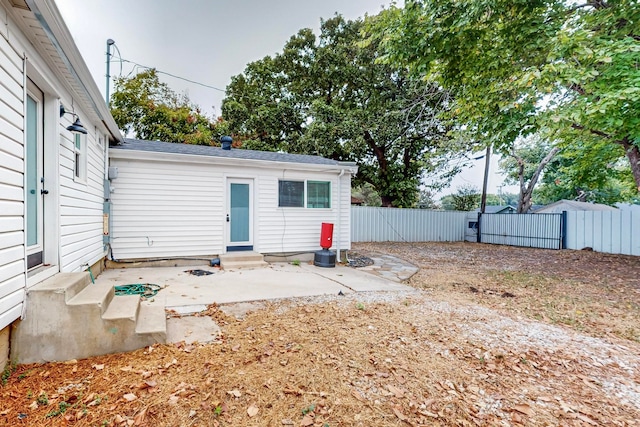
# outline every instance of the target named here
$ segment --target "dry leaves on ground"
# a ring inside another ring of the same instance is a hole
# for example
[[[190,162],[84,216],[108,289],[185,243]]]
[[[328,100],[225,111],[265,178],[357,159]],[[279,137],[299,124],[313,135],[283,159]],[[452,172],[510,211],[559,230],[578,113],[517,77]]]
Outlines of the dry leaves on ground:
[[[158,345],[127,354],[108,355],[74,362],[19,366],[0,390],[0,425],[71,426],[391,426],[541,426],[640,425],[640,344],[601,331],[585,334],[560,322],[536,321],[532,313],[545,303],[544,290],[555,291],[561,268],[547,268],[548,272],[534,269],[525,250],[520,261],[512,254],[513,269],[549,278],[552,282],[526,294],[529,307],[521,306],[525,287],[508,286],[491,278],[508,270],[487,262],[477,253],[472,257],[454,245],[443,244],[442,252],[452,255],[459,252],[485,267],[474,270],[462,261],[443,257],[439,266],[417,252],[405,253],[407,247],[390,248],[409,257],[437,279],[430,282],[423,270],[411,280],[418,292],[363,293],[272,302],[239,320],[226,316],[214,305],[206,313],[223,326],[223,341],[206,345]],[[625,269],[615,263],[610,279],[631,290],[633,281],[625,279]],[[473,293],[439,276],[445,270],[459,282],[462,278],[481,292]],[[574,295],[581,304],[593,303],[593,296],[587,287],[584,295]],[[499,292],[510,292],[517,296],[504,299]],[[423,253],[438,252],[436,246],[423,249]],[[626,309],[625,314],[634,317],[637,309]],[[383,244],[370,248],[380,252]],[[472,245],[469,250],[484,252]],[[637,268],[632,262],[626,268]]]

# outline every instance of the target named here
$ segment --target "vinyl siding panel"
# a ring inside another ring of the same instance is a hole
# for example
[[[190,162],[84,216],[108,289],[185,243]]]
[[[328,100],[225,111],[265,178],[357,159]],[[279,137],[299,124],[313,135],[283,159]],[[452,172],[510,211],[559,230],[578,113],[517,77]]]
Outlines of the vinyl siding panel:
[[[103,182],[105,162],[104,153],[104,147],[98,143],[96,135],[91,130],[93,126],[87,126],[89,132],[85,137],[85,149],[86,170],[84,180],[75,180],[75,160],[73,135],[65,129],[71,122],[62,121],[60,128],[60,152],[59,156],[60,186],[60,249],[61,271],[79,271],[98,261],[103,257],[105,252],[102,238],[103,230],[103,213],[104,191]]]
[[[119,168],[118,178],[113,181],[112,208],[113,225],[112,232],[112,246],[115,259],[129,259],[216,255],[227,251],[227,188],[229,179],[248,179],[253,181],[253,250],[266,253],[318,251],[321,222],[334,222],[334,248],[337,243],[338,197],[338,171],[323,172],[295,171],[252,166],[248,167],[229,166],[183,161],[162,161],[122,159],[115,154],[109,164]],[[278,208],[278,183],[278,179],[331,181],[331,209],[294,208]],[[342,178],[341,248],[350,248],[350,177],[347,171]],[[292,164],[292,169],[305,167]]]
[[[112,182],[115,190],[112,195],[113,207],[112,247],[114,256],[118,259],[173,257],[190,256],[202,256],[216,254],[222,252],[223,232],[223,191],[222,187],[223,177],[222,172],[206,165],[187,165],[179,163],[158,163],[146,161],[132,161],[112,160],[110,165],[119,167],[118,178]]]
[[[0,329],[4,328],[20,316],[26,287],[24,221],[24,150],[23,139],[24,115],[23,60],[4,37],[0,37]],[[4,10],[0,5],[0,13],[5,14]]]
[[[348,174],[343,176],[341,189],[342,211],[340,226],[342,232],[338,240],[338,207],[339,203],[338,194],[338,173],[302,172],[291,173],[287,172],[283,179],[282,172],[274,171],[269,176],[261,175],[259,182],[258,231],[260,252],[267,253],[308,252],[320,249],[320,231],[322,222],[334,223],[333,250],[340,244],[340,249],[350,249],[349,232],[350,184]],[[331,181],[331,208],[327,209],[297,208],[278,208],[278,183],[279,179],[296,180]]]

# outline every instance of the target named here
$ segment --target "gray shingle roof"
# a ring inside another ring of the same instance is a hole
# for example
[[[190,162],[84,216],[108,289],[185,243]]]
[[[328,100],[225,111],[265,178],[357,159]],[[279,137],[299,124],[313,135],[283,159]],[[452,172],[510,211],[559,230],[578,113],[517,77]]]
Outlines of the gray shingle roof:
[[[516,209],[512,206],[508,205],[487,205],[485,208],[485,213],[504,213],[515,212]],[[480,208],[476,208],[473,212],[480,212]]]
[[[617,211],[617,208],[602,204],[575,201],[563,199],[548,205],[536,211],[535,213],[559,213],[563,211]]]
[[[156,141],[148,141],[135,139],[125,138],[122,144],[111,146],[110,149],[123,150],[129,150],[178,154],[253,160],[294,163],[300,163],[322,165],[355,165],[355,163],[341,162],[318,156],[262,151],[239,149],[224,150],[218,147]]]

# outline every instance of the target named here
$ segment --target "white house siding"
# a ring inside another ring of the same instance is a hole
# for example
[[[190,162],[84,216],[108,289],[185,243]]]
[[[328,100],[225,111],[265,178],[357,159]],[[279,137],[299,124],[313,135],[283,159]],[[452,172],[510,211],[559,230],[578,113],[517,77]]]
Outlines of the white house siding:
[[[60,237],[60,253],[61,271],[78,271],[86,269],[87,264],[91,265],[104,256],[103,231],[104,176],[105,164],[105,151],[104,142],[100,143],[93,126],[86,126],[89,132],[86,136],[85,148],[87,161],[86,180],[74,180],[74,135],[65,128],[71,123],[63,122],[60,127]]]
[[[190,164],[170,162],[139,161],[112,159],[110,165],[118,168],[118,178],[113,180],[112,209],[113,222],[112,243],[113,256],[117,259],[152,258],[211,255],[220,253],[223,248],[223,211],[224,207],[223,190],[223,172],[219,169],[203,164]]]
[[[23,144],[24,114],[23,99],[24,95],[23,78],[23,60],[7,40],[8,30],[4,21],[0,26],[3,30],[0,39],[0,331],[21,315],[26,282],[24,219],[24,148]],[[1,16],[6,16],[4,9],[0,6]]]
[[[174,155],[176,161],[154,160],[152,154],[144,153],[144,159],[131,159],[137,155],[127,150],[111,149],[110,154],[110,165],[118,168],[118,178],[113,181],[112,208],[113,224],[111,245],[115,259],[133,259],[206,256],[224,253],[226,249],[226,195],[227,179],[241,178],[253,180],[254,201],[253,222],[254,250],[264,253],[299,252],[319,250],[321,222],[334,222],[334,250],[337,244],[338,194],[338,169],[327,172],[303,171],[307,165],[294,164],[274,168],[266,162],[252,162],[252,166],[225,165],[222,159],[179,162],[180,155]],[[278,179],[331,181],[332,198],[331,209],[278,208]],[[342,207],[340,240],[342,249],[350,248],[350,173],[345,169],[341,191]]]
[[[262,253],[283,253],[315,251],[320,249],[320,236],[321,224],[325,222],[334,223],[333,248],[337,249],[338,242],[341,249],[350,249],[349,233],[350,213],[350,176],[347,170],[341,179],[342,183],[341,194],[342,204],[339,210],[338,187],[338,179],[339,171],[334,171],[327,173],[308,171],[289,171],[269,170],[260,172],[258,180],[258,205],[257,212],[258,220],[255,234],[258,238],[256,249]],[[292,208],[278,208],[278,183],[279,179],[298,180],[331,181],[331,208],[327,209]],[[343,231],[338,239],[338,211],[341,211],[340,227]]]
[[[26,262],[24,163],[24,141],[25,81],[32,78],[44,93],[44,166],[45,186],[49,193],[45,199],[45,247],[45,261],[50,267],[49,272],[82,270],[85,263],[93,264],[105,255],[102,238],[103,181],[105,162],[105,147],[96,142],[100,135],[105,136],[107,129],[94,112],[89,116],[82,106],[78,94],[70,91],[72,86],[60,70],[50,68],[52,57],[45,58],[41,55],[55,55],[43,33],[38,36],[39,23],[30,12],[8,6],[8,2],[0,2],[0,330],[20,317],[27,285],[35,284],[40,276],[27,279]],[[73,109],[80,117],[89,134],[86,138],[87,162],[87,183],[73,182],[72,134],[65,129],[72,122],[71,114],[59,119],[58,100],[69,110]],[[21,25],[29,30],[28,34],[23,32]],[[36,43],[29,37],[40,37]],[[91,87],[87,79],[82,85]],[[61,64],[58,58],[54,63]],[[41,7],[45,2],[39,1]]]

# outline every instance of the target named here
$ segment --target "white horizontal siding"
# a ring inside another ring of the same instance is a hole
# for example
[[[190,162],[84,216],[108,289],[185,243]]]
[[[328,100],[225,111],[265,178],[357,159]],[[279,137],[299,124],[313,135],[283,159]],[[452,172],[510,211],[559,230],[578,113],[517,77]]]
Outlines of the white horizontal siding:
[[[22,306],[26,284],[24,234],[24,147],[23,143],[24,115],[23,60],[4,37],[0,37],[0,329],[4,328],[19,317],[22,311]],[[0,5],[0,13],[5,16],[6,12]]]
[[[338,188],[338,171],[333,171],[328,173],[316,172],[285,172],[274,170],[262,172],[258,179],[258,219],[255,233],[257,237],[257,249],[262,253],[283,253],[316,251],[320,249],[320,233],[322,223],[334,223],[333,244],[332,248],[336,250],[339,240],[341,249],[349,249],[349,228],[350,188],[347,189],[347,180],[343,181],[342,194],[342,221],[340,225],[342,232],[340,240],[338,238],[338,213],[339,209]],[[295,208],[278,208],[278,183],[279,179],[326,181],[331,182],[331,207],[327,209]]]
[[[118,178],[113,181],[112,208],[113,225],[112,232],[112,246],[115,259],[155,258],[223,254],[226,249],[227,179],[252,179],[254,192],[253,239],[255,250],[263,253],[312,251],[319,249],[321,222],[337,223],[338,188],[338,172],[296,172],[256,167],[226,166],[198,163],[121,159],[114,156],[109,164],[119,168]],[[330,209],[278,208],[278,179],[331,181],[332,202]],[[345,174],[341,196],[343,205],[341,244],[343,248],[349,248],[349,224],[350,182]]]
[[[111,231],[113,255],[118,259],[202,256],[222,253],[223,246],[223,173],[218,169],[205,165],[188,165],[177,163],[158,163],[146,161],[128,161],[112,159],[111,166],[118,166],[118,178],[113,181],[112,208],[113,227]]]
[[[61,271],[77,271],[85,269],[85,265],[91,265],[104,256],[103,231],[103,213],[104,191],[103,183],[105,159],[104,154],[104,147],[99,144],[96,136],[91,130],[91,125],[87,128],[90,132],[85,136],[86,175],[84,180],[76,180],[74,164],[75,158],[73,136],[66,128],[68,124],[65,119],[60,122],[59,180],[60,186],[59,206],[60,236],[59,240]]]

